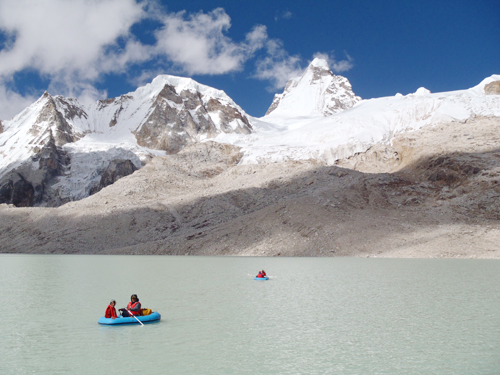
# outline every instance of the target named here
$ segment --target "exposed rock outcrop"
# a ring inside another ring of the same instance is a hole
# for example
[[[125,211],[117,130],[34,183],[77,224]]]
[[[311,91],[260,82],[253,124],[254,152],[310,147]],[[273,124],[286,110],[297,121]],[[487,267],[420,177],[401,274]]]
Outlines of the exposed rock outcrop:
[[[484,90],[486,95],[500,95],[500,81],[495,81],[485,85]]]
[[[33,185],[28,181],[19,173],[15,172],[11,172],[0,181],[0,203],[12,204],[18,207],[30,207],[33,205],[35,192]]]
[[[377,144],[369,149],[365,152],[356,154],[354,156],[336,161],[335,165],[346,168],[353,169],[363,172],[377,173],[390,171],[399,166],[401,162],[401,156],[399,152],[389,145],[385,145]]]
[[[227,133],[250,134],[252,130],[252,127],[247,118],[247,117],[236,108],[226,104],[222,104],[220,100],[214,99],[209,99],[206,108],[208,112],[217,113],[220,119],[220,128],[222,132]]]
[[[62,150],[62,148],[58,147],[56,139],[52,136],[52,132],[50,131],[49,138],[47,144],[31,159],[34,161],[38,161],[38,169],[44,171],[46,175],[45,181],[48,181],[52,178],[58,175],[62,175],[70,163],[70,159],[66,152]]]
[[[0,179],[0,184],[4,192],[4,203],[9,203],[19,207],[25,207],[43,204],[41,205],[57,206],[66,202],[68,200],[62,200],[52,191],[51,186],[58,181],[55,181],[57,177],[63,175],[66,171],[70,163],[70,159],[66,152],[60,147],[58,147],[50,129],[49,128],[48,133],[47,143],[38,149],[37,153],[28,161],[22,164]]]
[[[111,161],[106,169],[102,172],[101,179],[99,185],[95,187],[91,190],[90,194],[94,194],[104,188],[114,183],[121,178],[129,175],[133,173],[137,169],[133,163],[129,160],[120,159],[116,159]]]
[[[170,154],[176,153],[189,144],[208,138],[216,136],[219,132],[250,134],[251,127],[246,116],[233,106],[226,104],[215,98],[205,98],[200,92],[192,90],[182,90],[179,94],[174,86],[166,84],[154,100],[151,113],[145,120],[139,130],[135,133],[138,144],[149,148],[163,150]],[[220,120],[215,124],[212,114]]]
[[[72,109],[66,105],[67,110],[65,114],[61,113],[57,108],[54,98],[45,92],[41,99],[46,99],[45,105],[43,106],[30,130],[31,133],[36,137],[35,142],[39,145],[43,145],[49,135],[52,137],[55,145],[60,146],[65,145],[63,144],[74,142],[82,136],[75,134],[73,127],[68,123],[67,119],[72,119],[79,114],[81,117],[83,111],[76,107],[72,106]],[[62,97],[57,97],[62,103],[67,104]]]

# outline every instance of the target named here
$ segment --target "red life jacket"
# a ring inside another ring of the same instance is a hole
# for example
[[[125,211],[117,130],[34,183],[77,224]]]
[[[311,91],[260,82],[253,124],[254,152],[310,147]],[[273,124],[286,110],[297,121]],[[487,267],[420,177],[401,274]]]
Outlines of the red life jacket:
[[[105,316],[105,318],[117,318],[117,315],[115,307],[113,307],[110,305],[108,305],[106,309]]]
[[[257,276],[259,278],[263,278],[264,276],[263,277],[262,272],[259,272]]]
[[[134,303],[130,302],[129,301],[127,308],[132,315],[138,315],[140,314],[140,310],[136,311],[132,311],[131,309],[135,308],[138,304],[140,308],[140,303],[138,301]]]

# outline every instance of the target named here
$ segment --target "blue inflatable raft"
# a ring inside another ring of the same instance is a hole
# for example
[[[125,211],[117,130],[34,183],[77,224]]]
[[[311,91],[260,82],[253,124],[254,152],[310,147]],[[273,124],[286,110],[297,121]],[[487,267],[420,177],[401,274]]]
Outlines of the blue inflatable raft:
[[[266,280],[270,279],[266,276],[264,277],[262,277],[258,278],[260,277],[255,277],[254,280]]]
[[[114,319],[102,317],[98,320],[98,324],[109,325],[135,324],[141,324],[133,317],[124,317],[120,316]],[[161,318],[161,316],[158,312],[154,312],[150,314],[143,316],[137,316],[135,317],[143,323],[143,324],[159,322]]]

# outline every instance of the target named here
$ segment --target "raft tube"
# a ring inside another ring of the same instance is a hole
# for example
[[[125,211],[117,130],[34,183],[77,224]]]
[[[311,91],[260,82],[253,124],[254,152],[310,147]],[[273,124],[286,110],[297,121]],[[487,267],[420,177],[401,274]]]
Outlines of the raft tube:
[[[266,276],[264,277],[262,277],[258,278],[260,277],[255,277],[254,280],[267,280],[270,278]]]
[[[98,324],[109,325],[137,324],[141,324],[133,317],[122,317],[121,315],[114,319],[102,317],[98,320]],[[143,324],[159,322],[161,318],[161,316],[158,312],[154,312],[150,314],[145,316],[137,316],[135,317],[143,323]]]

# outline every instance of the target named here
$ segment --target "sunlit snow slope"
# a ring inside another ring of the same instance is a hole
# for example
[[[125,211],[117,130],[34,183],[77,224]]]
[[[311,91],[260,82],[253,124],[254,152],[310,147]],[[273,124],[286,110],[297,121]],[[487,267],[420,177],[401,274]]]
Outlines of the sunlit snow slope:
[[[288,92],[286,96],[293,96],[295,100],[261,118],[251,118],[254,133],[244,137],[236,135],[221,134],[215,139],[219,141],[241,146],[245,155],[241,163],[257,163],[278,162],[286,160],[295,160],[314,159],[328,164],[366,150],[376,143],[389,143],[394,136],[399,133],[418,129],[424,126],[453,121],[462,121],[475,116],[500,116],[500,95],[486,95],[484,89],[486,84],[500,80],[500,75],[492,75],[473,88],[453,92],[431,93],[424,88],[419,88],[415,93],[404,96],[398,93],[394,96],[358,101],[352,108],[326,116],[318,111],[310,110],[320,106],[322,99],[310,94],[312,90],[306,86],[297,86]],[[298,116],[293,105],[297,108],[308,109],[302,116]],[[293,90],[304,90],[297,93]]]

